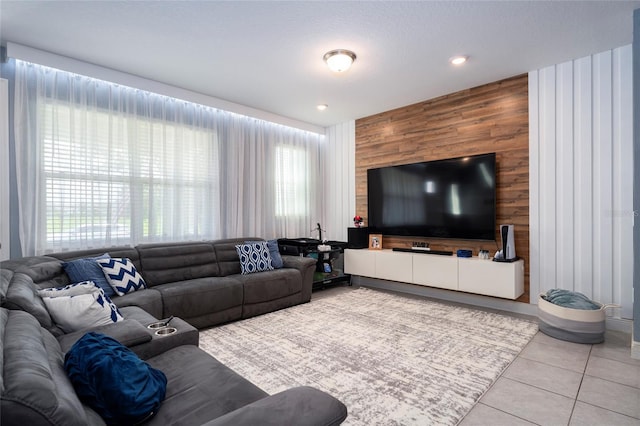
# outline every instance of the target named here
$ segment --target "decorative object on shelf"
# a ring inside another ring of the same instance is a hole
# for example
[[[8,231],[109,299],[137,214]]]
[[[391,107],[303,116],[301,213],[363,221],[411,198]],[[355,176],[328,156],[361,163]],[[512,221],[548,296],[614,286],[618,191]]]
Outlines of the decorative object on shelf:
[[[353,218],[354,225],[356,228],[360,228],[361,227],[363,223],[363,219],[361,216],[357,215]]]
[[[456,253],[457,257],[464,258],[468,258],[472,257],[472,250],[466,249],[458,249]]]
[[[479,250],[479,258],[481,259],[488,260],[489,258],[489,251],[487,250]]]
[[[369,237],[369,249],[374,250],[381,250],[382,248],[382,234],[370,234]]]

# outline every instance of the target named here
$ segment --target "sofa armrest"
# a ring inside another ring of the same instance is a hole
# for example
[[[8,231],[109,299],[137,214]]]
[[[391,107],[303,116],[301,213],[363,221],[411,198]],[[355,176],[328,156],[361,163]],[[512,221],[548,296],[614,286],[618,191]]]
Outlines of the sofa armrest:
[[[282,255],[283,263],[283,267],[288,268],[294,268],[299,270],[302,276],[302,303],[308,302],[311,300],[311,296],[313,285],[313,279],[317,261],[313,258],[287,255]]]
[[[219,426],[223,425],[244,426],[260,425],[265,426],[295,425],[302,426],[331,426],[340,424],[347,418],[347,408],[343,403],[330,395],[315,388],[305,386],[293,388],[267,397],[254,402],[206,423],[202,426]]]
[[[66,334],[58,337],[57,339],[63,351],[66,352],[72,347],[75,342],[88,332],[92,331],[104,334],[108,336],[112,337],[124,345],[130,347],[151,341],[152,337],[144,325],[135,320],[129,319],[124,320],[106,325],[99,326]]]

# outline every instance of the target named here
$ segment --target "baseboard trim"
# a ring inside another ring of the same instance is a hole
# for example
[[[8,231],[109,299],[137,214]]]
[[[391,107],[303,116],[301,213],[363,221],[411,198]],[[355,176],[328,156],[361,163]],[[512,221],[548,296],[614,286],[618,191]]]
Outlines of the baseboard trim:
[[[351,279],[352,284],[373,288],[392,291],[443,300],[451,302],[464,304],[523,315],[532,316],[537,319],[538,309],[536,304],[530,304],[492,297],[430,287],[406,283],[371,278],[358,276],[353,275]],[[606,329],[631,333],[632,329],[632,320],[610,317],[606,319]],[[640,351],[640,346],[636,351]]]
[[[352,276],[352,284],[385,290],[393,291],[459,303],[496,310],[537,317],[537,305],[532,305],[514,301],[479,295],[424,286],[357,276]]]
[[[606,322],[605,327],[609,330],[619,331],[627,333],[632,333],[632,326],[633,322],[632,320],[610,317],[606,318]]]

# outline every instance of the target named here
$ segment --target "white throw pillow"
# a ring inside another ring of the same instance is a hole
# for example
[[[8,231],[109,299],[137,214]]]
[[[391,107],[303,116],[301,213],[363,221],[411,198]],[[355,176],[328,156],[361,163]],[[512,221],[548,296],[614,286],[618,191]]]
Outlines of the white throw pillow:
[[[130,259],[126,258],[111,258],[107,259],[97,259],[96,262],[101,266],[108,281],[118,296],[122,296],[131,292],[147,288],[145,282]]]
[[[92,281],[83,281],[68,285],[64,287],[54,288],[47,288],[38,290],[38,294],[42,297],[51,297],[74,296],[84,294],[90,294],[96,291],[96,288],[100,288]]]
[[[63,288],[53,289],[44,289],[39,292],[53,320],[64,332],[68,333],[93,327],[117,322],[124,319],[117,308],[101,288],[89,281],[70,285]]]

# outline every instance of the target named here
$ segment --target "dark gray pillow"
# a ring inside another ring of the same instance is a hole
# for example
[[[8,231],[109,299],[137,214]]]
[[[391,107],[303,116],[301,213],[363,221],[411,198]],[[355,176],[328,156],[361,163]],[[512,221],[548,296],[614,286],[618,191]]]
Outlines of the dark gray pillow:
[[[267,240],[267,244],[272,260],[272,264],[275,269],[279,269],[283,267],[283,260],[280,254],[277,240]]]

